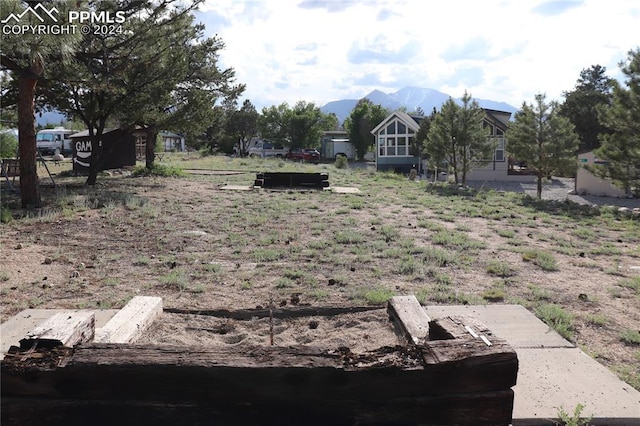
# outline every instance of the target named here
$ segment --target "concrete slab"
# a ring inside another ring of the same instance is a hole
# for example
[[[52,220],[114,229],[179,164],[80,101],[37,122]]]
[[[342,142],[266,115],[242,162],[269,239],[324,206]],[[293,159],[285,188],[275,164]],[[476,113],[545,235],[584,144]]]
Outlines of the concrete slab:
[[[540,320],[532,313],[520,305],[462,305],[460,306],[429,306],[425,307],[428,316],[433,319],[451,315],[467,315],[478,320],[488,326],[495,335],[506,340],[514,348],[546,348],[559,347],[572,348],[576,346],[567,341]]]
[[[43,309],[26,309],[6,321],[0,325],[0,361],[12,345],[18,346],[21,339],[30,331],[48,319],[54,314],[73,310]],[[92,310],[95,314],[96,328],[102,328],[119,310],[115,309],[113,310]]]
[[[515,349],[519,360],[519,369],[517,383],[514,389],[513,425],[556,425],[560,406],[571,415],[578,403],[585,406],[582,417],[593,416],[590,424],[611,425],[640,425],[640,392],[619,379],[615,374],[564,339],[523,307],[518,305],[488,305],[484,306],[428,306],[424,308],[431,319],[452,315],[467,315],[485,324],[495,335],[504,339]]]
[[[586,406],[582,412],[583,417],[593,416],[590,424],[623,425],[640,425],[640,392],[620,380],[612,372],[577,348],[528,349],[516,349],[519,361],[518,383],[514,388],[514,398],[513,425],[524,425],[556,424],[548,419],[557,418],[559,406],[571,415],[578,403]]]
[[[335,193],[352,194],[354,194],[361,193],[360,189],[355,187],[345,187],[331,186],[327,188],[324,189],[330,191],[331,191]]]
[[[254,189],[253,186],[241,185],[225,185],[219,188],[222,190],[226,190],[243,191],[250,191]]]

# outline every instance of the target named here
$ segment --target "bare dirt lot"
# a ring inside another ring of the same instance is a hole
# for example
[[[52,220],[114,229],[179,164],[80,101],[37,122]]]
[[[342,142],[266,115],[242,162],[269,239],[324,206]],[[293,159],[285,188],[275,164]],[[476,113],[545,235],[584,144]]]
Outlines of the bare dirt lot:
[[[24,219],[15,196],[3,190],[3,204],[16,218],[1,225],[0,268],[2,321],[26,308],[120,308],[134,295],[162,296],[165,307],[188,309],[242,309],[273,306],[382,306],[391,295],[415,294],[423,304],[515,303],[524,305],[638,389],[640,385],[640,343],[636,339],[640,321],[640,219],[608,208],[595,208],[562,201],[536,201],[519,193],[496,191],[464,191],[365,170],[339,170],[327,165],[310,166],[225,160],[224,164],[184,167],[250,171],[254,173],[207,173],[178,178],[157,177],[103,176],[94,188],[84,187],[80,178],[58,178],[59,189],[44,185],[42,191],[48,207]],[[238,321],[165,313],[142,339],[146,343],[210,344],[223,345],[268,344],[272,335],[275,345],[308,344],[366,350],[395,343],[383,309],[328,318],[276,320],[271,332],[265,319]],[[301,167],[329,172],[331,185],[359,187],[361,194],[338,194],[327,191],[233,191],[221,189],[225,184],[250,185],[255,177],[255,168],[283,169]]]

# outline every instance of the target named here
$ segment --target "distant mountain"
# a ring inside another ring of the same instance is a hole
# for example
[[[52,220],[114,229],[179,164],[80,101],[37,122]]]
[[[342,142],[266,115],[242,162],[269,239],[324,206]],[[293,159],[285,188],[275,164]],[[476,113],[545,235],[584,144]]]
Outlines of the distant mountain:
[[[450,95],[433,89],[414,87],[406,87],[394,93],[385,93],[376,89],[365,96],[375,104],[379,104],[391,111],[404,107],[410,112],[414,111],[420,108],[428,115],[435,107],[438,111],[443,103],[448,99]],[[358,102],[358,99],[346,99],[329,102],[320,108],[324,113],[334,113],[338,117],[340,124],[344,122]],[[476,99],[482,108],[491,109],[515,113],[518,109],[506,103],[490,100]],[[453,98],[457,103],[461,103],[460,98]]]

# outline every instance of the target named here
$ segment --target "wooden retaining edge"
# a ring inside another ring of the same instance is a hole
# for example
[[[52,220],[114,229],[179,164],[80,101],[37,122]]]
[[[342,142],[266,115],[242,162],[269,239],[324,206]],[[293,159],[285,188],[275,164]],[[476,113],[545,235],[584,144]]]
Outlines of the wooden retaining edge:
[[[414,295],[409,296],[395,296],[390,299],[387,310],[394,325],[394,330],[410,343],[416,344],[421,344],[427,341],[429,334],[429,325],[430,319]]]
[[[103,327],[96,330],[94,341],[98,343],[131,343],[138,339],[143,332],[152,324],[156,317],[162,313],[162,300],[160,297],[136,296],[122,309]]]

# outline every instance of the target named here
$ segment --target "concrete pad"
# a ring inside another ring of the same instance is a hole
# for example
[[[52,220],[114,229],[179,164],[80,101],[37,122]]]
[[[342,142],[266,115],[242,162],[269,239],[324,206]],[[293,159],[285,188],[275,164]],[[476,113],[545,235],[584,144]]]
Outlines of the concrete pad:
[[[619,379],[615,374],[564,339],[522,306],[516,305],[485,305],[481,306],[425,306],[426,314],[433,319],[453,315],[467,315],[485,324],[495,335],[504,339],[516,350],[519,362],[518,378],[514,391],[513,425],[557,425],[558,410],[561,406],[570,415],[579,403],[585,406],[582,417],[593,416],[590,424],[613,425],[640,425],[640,392]]]
[[[26,309],[6,321],[0,325],[0,361],[4,356],[11,346],[19,346],[19,341],[26,336],[27,333],[44,322],[56,313],[67,312],[73,312],[73,310],[49,309]],[[95,313],[95,323],[96,329],[104,326],[119,310],[114,309],[112,310],[88,310]]]
[[[245,191],[249,191],[253,190],[253,186],[241,185],[226,185],[219,188],[222,190],[226,190]]]
[[[332,186],[324,189],[327,190],[337,193],[352,194],[354,194],[361,193],[360,189],[355,187],[338,187]]]
[[[460,306],[429,306],[425,307],[428,316],[432,319],[453,315],[467,315],[478,320],[488,326],[495,335],[507,341],[514,349],[521,348],[542,348],[561,347],[572,348],[576,346],[566,340],[541,321],[532,313],[520,305],[462,305]]]
[[[583,417],[594,416],[590,424],[607,424],[640,425],[640,392],[623,382],[612,372],[577,348],[536,349],[516,349],[519,361],[519,368],[517,384],[513,389],[515,394],[514,402],[513,425],[538,425],[549,419],[557,418],[559,406],[563,408],[565,412],[573,414],[574,409],[579,403],[585,406],[582,412]],[[555,424],[549,420],[548,424]]]

